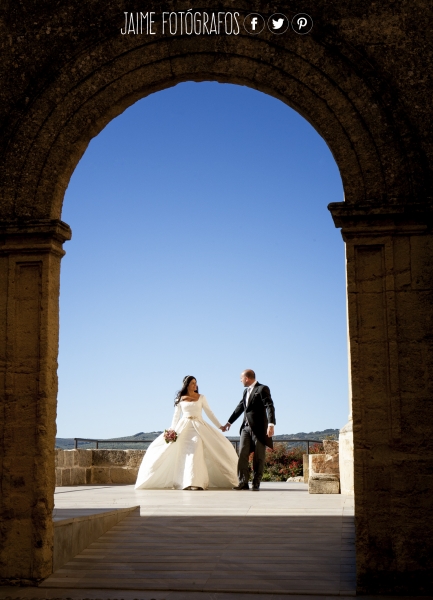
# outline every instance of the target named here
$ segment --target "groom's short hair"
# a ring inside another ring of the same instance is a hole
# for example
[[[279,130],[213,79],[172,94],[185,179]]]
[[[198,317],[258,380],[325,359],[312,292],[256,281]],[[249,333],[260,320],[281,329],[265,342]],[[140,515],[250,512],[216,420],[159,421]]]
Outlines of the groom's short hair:
[[[250,379],[254,379],[255,381],[256,376],[254,371],[250,369],[246,369],[248,370],[244,370],[244,375]]]

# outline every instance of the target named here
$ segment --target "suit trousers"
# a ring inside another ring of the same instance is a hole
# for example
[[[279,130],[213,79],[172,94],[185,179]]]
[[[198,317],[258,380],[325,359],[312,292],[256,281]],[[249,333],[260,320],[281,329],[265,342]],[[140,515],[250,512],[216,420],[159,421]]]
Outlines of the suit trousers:
[[[262,478],[264,469],[266,450],[266,446],[258,440],[254,441],[251,428],[247,426],[242,429],[240,440],[240,444],[238,464],[238,472],[239,482],[248,482],[249,478],[249,465],[248,461],[250,453],[254,450],[253,465],[253,481],[258,484],[259,484]]]

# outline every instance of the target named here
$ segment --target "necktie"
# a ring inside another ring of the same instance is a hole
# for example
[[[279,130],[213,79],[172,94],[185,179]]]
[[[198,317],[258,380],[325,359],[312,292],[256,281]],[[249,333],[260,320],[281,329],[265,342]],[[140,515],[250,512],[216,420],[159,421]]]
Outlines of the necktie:
[[[249,387],[248,386],[245,398],[245,404],[247,408],[248,406],[250,393],[251,391]],[[249,424],[245,413],[245,425],[248,426]]]

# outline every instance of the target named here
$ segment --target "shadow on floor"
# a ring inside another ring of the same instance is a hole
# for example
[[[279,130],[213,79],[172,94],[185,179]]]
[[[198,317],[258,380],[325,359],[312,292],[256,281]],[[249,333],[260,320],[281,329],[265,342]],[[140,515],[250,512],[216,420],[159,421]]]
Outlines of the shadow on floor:
[[[324,595],[355,595],[354,517],[350,516],[307,515],[303,516],[211,516],[201,513],[195,506],[193,515],[185,516],[185,505],[182,514],[165,516],[139,516],[138,511],[122,520],[42,583],[39,590],[51,588],[74,590],[78,589],[197,592],[294,595],[299,594]]]

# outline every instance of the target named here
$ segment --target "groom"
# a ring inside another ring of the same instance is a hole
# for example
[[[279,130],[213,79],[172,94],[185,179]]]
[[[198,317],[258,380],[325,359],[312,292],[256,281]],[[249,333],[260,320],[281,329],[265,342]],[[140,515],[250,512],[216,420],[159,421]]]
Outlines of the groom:
[[[239,490],[248,490],[249,470],[249,454],[254,450],[253,467],[253,491],[259,491],[264,468],[266,450],[266,446],[272,448],[275,422],[275,411],[269,388],[257,382],[254,371],[249,369],[242,372],[240,379],[245,388],[243,397],[225,426],[221,427],[222,431],[227,431],[233,422],[243,413],[243,419],[240,431],[240,443],[238,467],[239,484],[232,489]]]

